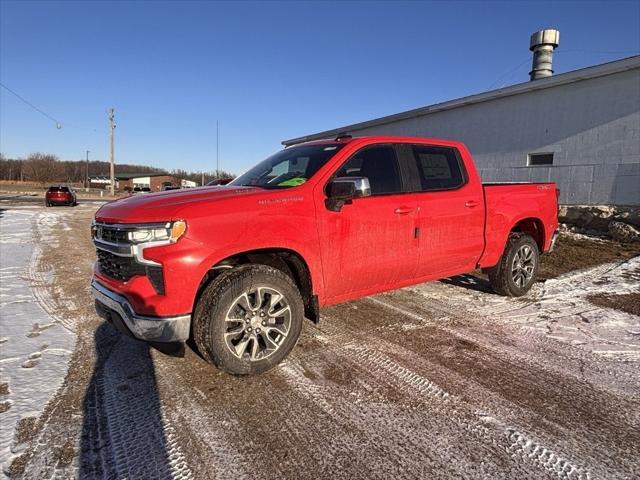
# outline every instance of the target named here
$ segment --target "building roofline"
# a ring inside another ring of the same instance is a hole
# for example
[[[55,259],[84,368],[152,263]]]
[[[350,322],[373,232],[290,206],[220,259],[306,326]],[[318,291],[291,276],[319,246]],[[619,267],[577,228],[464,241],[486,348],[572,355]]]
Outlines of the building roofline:
[[[137,172],[132,173],[128,172],[122,173],[115,173],[115,178],[124,180],[134,178],[148,177],[167,176],[175,176],[171,174],[164,172]]]
[[[640,68],[640,55],[580,69],[537,80],[522,83],[499,89],[489,91],[402,112],[366,121],[282,141],[281,143],[286,146],[302,143],[308,141],[334,137],[339,133],[347,132],[352,133],[356,130],[377,126],[461,107],[525,93],[577,82],[582,80],[591,79]]]

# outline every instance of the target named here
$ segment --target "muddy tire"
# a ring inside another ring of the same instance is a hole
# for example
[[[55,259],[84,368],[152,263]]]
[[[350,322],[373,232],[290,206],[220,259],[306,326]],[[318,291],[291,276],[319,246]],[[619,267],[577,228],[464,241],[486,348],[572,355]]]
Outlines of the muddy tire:
[[[237,375],[249,375],[265,372],[283,360],[295,346],[301,330],[304,313],[303,302],[299,291],[291,278],[280,270],[264,265],[244,265],[224,273],[208,285],[200,297],[193,314],[193,337],[197,347],[204,358],[225,372]]]
[[[498,264],[494,267],[488,269],[489,280],[494,291],[501,295],[513,297],[524,296],[535,282],[537,276],[539,265],[539,254],[538,247],[535,241],[531,236],[524,234],[512,234],[509,238],[503,254]]]

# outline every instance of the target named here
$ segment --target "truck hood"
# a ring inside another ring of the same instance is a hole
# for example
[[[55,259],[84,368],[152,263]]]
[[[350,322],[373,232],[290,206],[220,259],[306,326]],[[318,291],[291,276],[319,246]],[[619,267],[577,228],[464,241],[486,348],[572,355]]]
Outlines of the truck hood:
[[[190,205],[215,202],[232,197],[252,195],[265,191],[256,187],[233,186],[217,186],[213,187],[204,187],[145,194],[135,195],[112,201],[102,206],[96,213],[96,220],[111,223],[144,223],[161,222],[179,219],[179,213]]]

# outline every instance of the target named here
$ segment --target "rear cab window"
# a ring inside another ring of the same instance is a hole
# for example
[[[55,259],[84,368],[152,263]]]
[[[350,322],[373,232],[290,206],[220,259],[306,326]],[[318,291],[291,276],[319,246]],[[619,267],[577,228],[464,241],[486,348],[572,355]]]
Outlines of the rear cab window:
[[[413,144],[412,149],[419,178],[419,191],[428,191],[451,190],[459,188],[466,184],[467,180],[467,176],[459,153],[456,148],[448,147]]]
[[[49,186],[48,192],[53,193],[66,193],[70,192],[69,188],[64,186],[51,186],[50,188]]]

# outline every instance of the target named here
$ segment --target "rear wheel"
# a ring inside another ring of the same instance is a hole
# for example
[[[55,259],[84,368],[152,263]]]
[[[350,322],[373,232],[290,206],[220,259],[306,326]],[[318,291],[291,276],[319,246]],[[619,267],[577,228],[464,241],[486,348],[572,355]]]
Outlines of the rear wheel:
[[[285,358],[295,345],[300,333],[304,311],[301,295],[290,277],[281,271],[269,266],[252,264],[241,266],[221,275],[206,288],[196,306],[193,317],[193,332],[195,343],[205,359],[228,373],[242,375],[261,373],[273,367]]]
[[[509,238],[504,252],[499,263],[488,271],[490,281],[493,289],[496,293],[507,296],[518,297],[526,294],[534,283],[537,275],[539,264],[539,256],[538,247],[535,241],[531,236],[524,234],[512,234]]]

